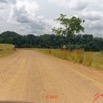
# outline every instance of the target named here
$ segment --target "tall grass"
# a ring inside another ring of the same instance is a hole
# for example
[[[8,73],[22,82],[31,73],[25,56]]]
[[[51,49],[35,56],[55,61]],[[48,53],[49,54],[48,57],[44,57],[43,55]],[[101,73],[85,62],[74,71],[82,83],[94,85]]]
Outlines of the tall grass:
[[[88,66],[99,69],[103,69],[103,52],[86,52],[82,49],[75,50],[71,51],[67,50],[61,50],[57,49],[59,50],[53,49],[37,49],[40,51],[46,54],[52,55],[57,57],[71,61],[78,63],[83,64],[87,66]]]
[[[14,53],[15,49],[15,46],[11,44],[0,44],[0,58],[6,56],[10,55],[10,54]]]

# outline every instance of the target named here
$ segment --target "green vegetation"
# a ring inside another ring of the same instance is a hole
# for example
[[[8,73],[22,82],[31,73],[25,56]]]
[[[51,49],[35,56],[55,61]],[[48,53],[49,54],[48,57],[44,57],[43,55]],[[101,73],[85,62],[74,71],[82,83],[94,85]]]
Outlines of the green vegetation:
[[[20,35],[14,32],[10,32],[8,31],[6,32],[2,32],[4,33],[0,34],[0,43],[3,43],[14,44],[16,48],[43,48],[58,49],[62,49],[63,45],[65,45],[68,50],[68,37],[66,36],[61,35],[57,35],[51,34],[52,35],[46,34],[38,36],[32,35],[34,34],[24,35]],[[103,39],[101,38],[95,37],[94,38],[92,34],[87,35],[89,34],[80,35],[82,34],[76,35],[74,34],[70,36],[70,40],[71,44],[70,48],[71,50],[78,49],[82,48],[83,49],[86,51],[103,51]]]
[[[65,50],[61,50],[57,49],[59,50],[53,49],[36,49],[46,54],[52,55],[57,57],[71,61],[82,64],[88,66],[98,69],[99,69],[103,70],[103,52],[86,52],[82,49],[75,50],[71,51]]]
[[[86,34],[82,35],[81,34],[77,35],[74,34],[70,36],[70,40],[71,44],[70,49],[72,50],[67,50],[68,49],[67,44],[68,46],[68,37],[63,35],[58,35],[50,34],[52,35],[46,34],[38,36],[32,35],[34,34],[24,35],[20,35],[14,32],[10,32],[8,31],[6,32],[2,32],[4,33],[0,34],[0,43],[4,43],[0,45],[0,57],[2,57],[6,55],[8,55],[14,52],[14,45],[18,48],[45,48],[43,49],[45,50],[41,49],[42,52],[47,52],[45,53],[49,54],[65,59],[75,62],[79,63],[92,67],[96,68],[103,69],[103,40],[102,38],[94,37],[91,35]],[[62,51],[63,45],[67,46],[66,47],[66,50],[63,50]],[[48,49],[44,49],[46,48],[50,48]],[[91,52],[94,51],[96,52]]]
[[[100,69],[103,69],[103,38],[95,37],[94,38],[92,34],[83,34],[85,35],[79,34],[78,35],[76,34],[82,31],[82,32],[84,31],[84,27],[80,24],[84,23],[84,20],[81,18],[73,17],[69,18],[68,19],[66,15],[61,14],[59,18],[55,19],[62,25],[62,28],[57,28],[59,29],[53,28],[53,32],[55,32],[55,34],[51,34],[52,35],[47,34],[36,36],[32,34],[25,35],[21,35],[14,32],[7,31],[0,34],[0,43],[4,43],[0,45],[0,57],[2,57],[11,53],[14,51],[15,47],[18,48],[48,48],[46,49],[39,49],[39,51],[41,51],[47,54],[48,54],[64,59],[79,63],[92,67]],[[58,35],[54,35],[56,34],[60,34]],[[70,48],[69,49],[69,50],[66,49]],[[63,50],[64,49],[66,50]]]
[[[15,46],[11,44],[0,44],[0,58],[3,57],[7,56],[13,53],[14,53],[15,49]]]
[[[75,33],[79,33],[80,31],[84,31],[84,27],[80,24],[85,21],[80,18],[78,18],[74,16],[71,18],[67,18],[67,16],[62,14],[61,14],[59,18],[56,19],[56,21],[58,21],[63,27],[64,25],[64,27],[56,29],[55,26],[52,30],[58,35],[66,35],[68,37],[68,41],[69,45],[68,46],[70,50],[70,36],[74,34]]]

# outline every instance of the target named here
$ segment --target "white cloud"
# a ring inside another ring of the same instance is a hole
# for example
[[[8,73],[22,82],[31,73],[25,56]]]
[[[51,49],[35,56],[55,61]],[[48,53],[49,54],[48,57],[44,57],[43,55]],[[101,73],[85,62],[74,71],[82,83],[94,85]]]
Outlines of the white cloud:
[[[0,0],[0,3],[6,3],[8,1],[4,0]]]
[[[66,14],[70,16],[69,17],[74,15],[78,15],[78,17],[83,17],[85,20],[84,27],[85,25],[85,33],[91,33],[98,36],[98,33],[100,37],[100,34],[103,38],[103,0],[48,0],[48,1],[57,5],[58,6],[63,8],[64,10],[64,8],[68,10],[68,14]]]
[[[31,19],[34,19],[37,11],[39,10],[39,6],[38,5],[35,1],[31,1],[31,2],[27,0],[17,0],[15,4],[11,5],[10,6],[10,16],[8,20],[10,22],[15,21],[16,23],[18,18],[20,15],[21,20],[22,19],[24,18],[21,18],[22,17],[27,17]]]
[[[52,20],[54,18],[56,19],[59,15],[61,13],[68,15],[70,17],[74,15],[78,16],[79,17],[83,17],[85,20],[84,27],[85,25],[85,33],[91,33],[95,34],[95,35],[99,33],[102,37],[103,31],[103,10],[103,0],[43,0],[45,1],[39,0],[0,0],[0,21],[1,19],[0,28],[0,32],[2,32],[4,30],[12,30],[18,31],[18,32],[23,34],[32,33],[38,34],[51,33],[51,29],[55,26],[57,27],[61,26]],[[47,18],[49,17],[50,19]],[[43,14],[44,12],[44,16]]]
[[[87,20],[92,20],[90,21],[98,20],[102,20],[103,18],[103,14],[100,10],[100,12],[94,11],[85,11],[83,14],[84,18]]]
[[[50,33],[51,31],[51,20],[47,19],[43,16],[42,15],[38,15],[39,10],[39,6],[35,1],[31,0],[17,0],[14,2],[4,3],[2,4],[3,10],[0,10],[0,13],[1,11],[3,17],[2,17],[6,22],[7,20],[8,25],[9,23],[11,27],[11,23],[14,27],[14,25],[18,26],[19,29],[20,27],[20,31],[24,31],[26,33],[33,33],[37,34]],[[5,8],[7,7],[8,9]]]
[[[66,8],[78,10],[85,9],[88,4],[89,3],[85,0],[49,0],[49,1],[54,3],[62,7],[65,7]]]
[[[103,8],[102,4],[103,6],[103,0],[48,0],[49,2],[54,3],[57,5],[58,5],[65,8],[73,9],[78,10],[82,10],[86,8],[90,8],[88,9],[93,8],[91,9]],[[95,7],[97,8],[94,8]]]

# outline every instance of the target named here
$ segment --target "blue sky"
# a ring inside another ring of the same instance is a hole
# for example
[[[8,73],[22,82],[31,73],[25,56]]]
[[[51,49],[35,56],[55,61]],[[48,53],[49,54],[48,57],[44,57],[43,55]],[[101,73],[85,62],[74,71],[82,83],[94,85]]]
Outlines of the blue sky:
[[[92,34],[95,36],[99,36],[103,37],[103,0],[91,0],[93,1],[87,0],[0,0],[0,32],[6,31],[8,30],[17,32],[21,34],[33,34],[38,35],[46,33],[52,33],[51,29],[54,27],[59,27],[60,25],[53,20],[57,18],[58,18],[61,13],[64,14],[65,14],[69,17],[73,16],[82,17],[84,20],[85,18],[85,23],[83,24],[85,28],[85,34]]]

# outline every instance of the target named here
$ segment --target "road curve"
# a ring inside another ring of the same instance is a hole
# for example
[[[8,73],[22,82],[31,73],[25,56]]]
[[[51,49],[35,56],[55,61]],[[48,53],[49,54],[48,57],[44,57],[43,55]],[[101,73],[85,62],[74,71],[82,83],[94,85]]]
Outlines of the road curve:
[[[68,61],[57,58],[56,57],[48,56],[39,52],[32,50],[16,50],[18,51],[14,54],[8,57],[1,59],[0,60],[0,100],[3,101],[28,101],[36,103],[93,103],[93,99],[95,103],[103,103],[103,97],[102,95],[97,97],[97,99],[96,100],[94,96],[99,93],[103,94],[103,73],[101,72],[89,69],[81,65],[72,63]]]

